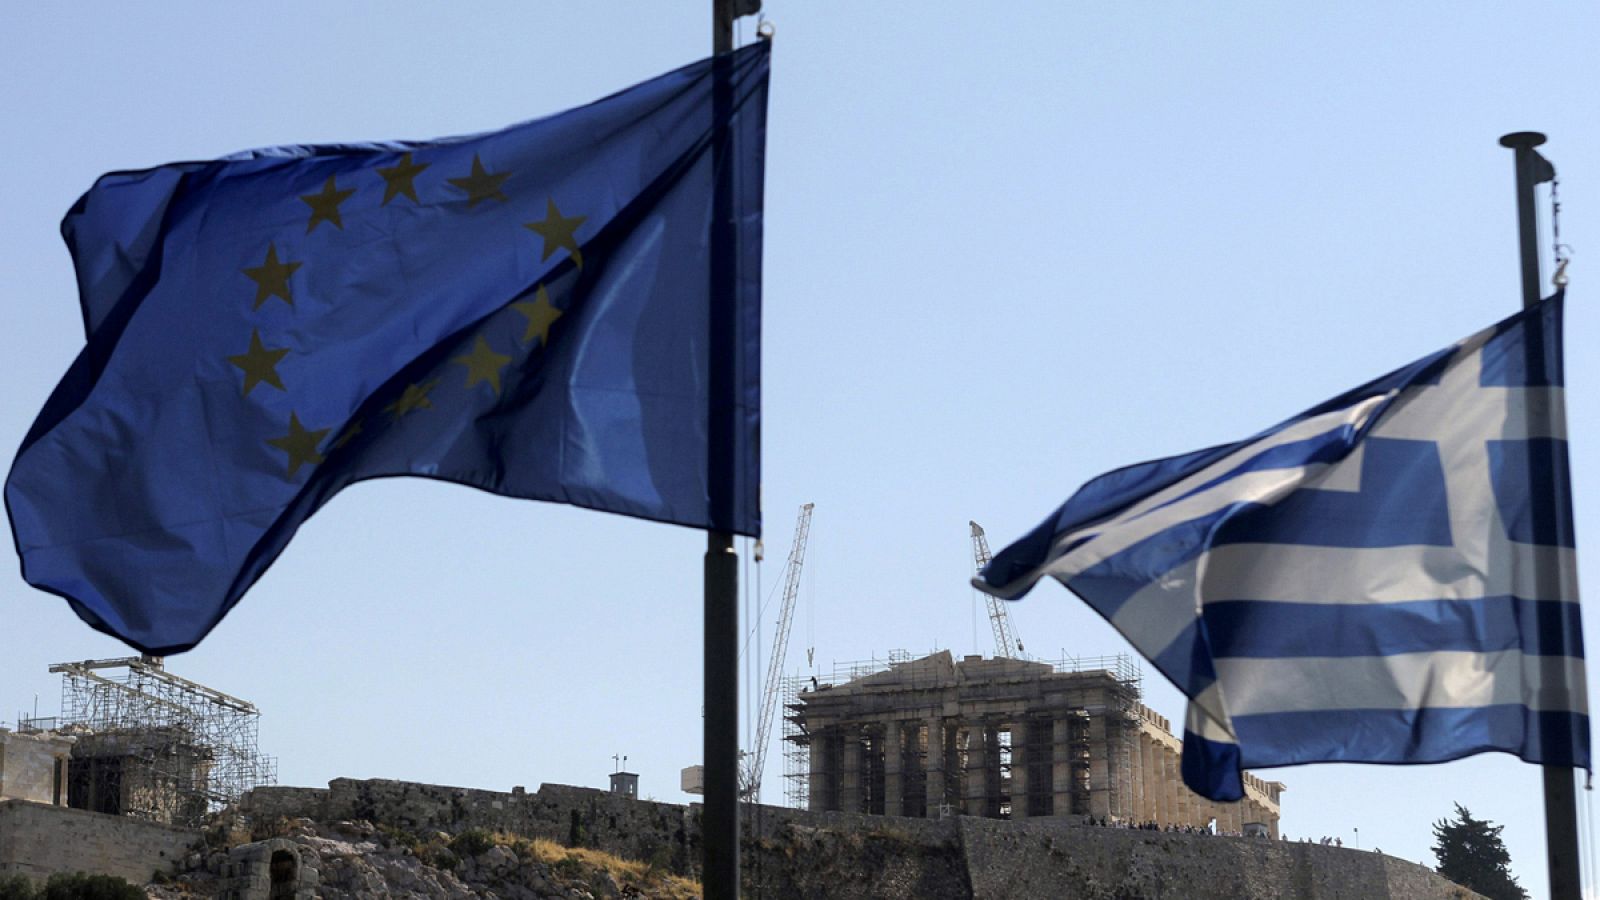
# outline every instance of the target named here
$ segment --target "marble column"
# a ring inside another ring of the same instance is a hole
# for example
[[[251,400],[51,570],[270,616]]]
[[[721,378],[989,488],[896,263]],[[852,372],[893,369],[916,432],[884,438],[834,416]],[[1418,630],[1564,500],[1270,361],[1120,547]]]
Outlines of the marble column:
[[[831,729],[823,729],[812,735],[809,749],[808,808],[813,811],[824,811],[829,809],[828,801],[831,795],[835,775],[827,750],[828,744],[834,733]]]
[[[1069,721],[1064,718],[1058,718],[1051,723],[1052,761],[1052,786],[1054,814],[1058,816],[1076,812],[1072,806],[1072,766]]]
[[[904,751],[902,739],[902,724],[895,719],[884,723],[884,815],[903,816],[903,765]]]
[[[1144,791],[1145,787],[1143,762],[1145,737],[1141,728],[1135,722],[1131,739],[1129,772],[1130,792],[1129,819],[1136,824],[1146,820]]]
[[[987,814],[989,798],[987,773],[988,765],[998,764],[998,760],[991,761],[985,739],[987,730],[982,722],[971,722],[967,727],[967,766],[965,774],[965,814],[973,816],[983,816]]]
[[[1156,793],[1158,782],[1154,771],[1155,757],[1150,739],[1145,735],[1140,735],[1140,746],[1141,809],[1139,815],[1139,822],[1156,821],[1157,797]]]
[[[1163,743],[1160,752],[1162,823],[1166,825],[1178,824],[1178,790],[1180,783],[1174,776],[1176,758],[1169,748]]]
[[[1113,815],[1124,821],[1132,820],[1135,807],[1133,761],[1136,732],[1132,731],[1132,723],[1124,720],[1118,723],[1115,734],[1111,757],[1112,775],[1117,786],[1116,796],[1112,811]]]
[[[926,721],[927,733],[925,773],[926,771],[926,793],[927,797],[926,814],[928,818],[938,818],[945,798],[945,740],[943,720],[934,716]]]
[[[1005,788],[1002,766],[1003,758],[1000,742],[999,727],[986,723],[983,730],[984,746],[986,750],[984,776],[986,797],[983,816],[993,818],[999,818],[1000,804]]]
[[[841,752],[839,806],[842,811],[855,813],[862,812],[861,766],[862,756],[861,736],[859,726],[842,726],[843,744]]]
[[[1028,803],[1029,777],[1028,765],[1029,755],[1029,728],[1026,720],[1019,720],[1010,725],[1011,751],[1010,806],[1012,819],[1026,819],[1029,815]]]
[[[1109,768],[1107,731],[1105,715],[1103,711],[1090,717],[1088,725],[1089,765],[1090,815],[1098,819],[1109,815],[1111,811],[1111,785]]]

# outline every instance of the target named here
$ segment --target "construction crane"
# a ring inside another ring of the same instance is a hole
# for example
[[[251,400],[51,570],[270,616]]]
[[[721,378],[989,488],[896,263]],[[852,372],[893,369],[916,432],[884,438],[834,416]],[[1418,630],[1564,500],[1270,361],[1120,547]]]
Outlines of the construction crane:
[[[747,764],[741,778],[741,796],[747,802],[754,802],[758,799],[766,752],[777,702],[791,624],[799,592],[800,577],[814,504],[808,503],[800,508],[793,542],[787,563],[781,604],[773,648],[764,684],[758,729],[753,750],[744,757]]]
[[[1023,644],[1014,634],[1005,605],[1006,601],[985,592],[996,648],[995,654],[997,658],[1023,659]],[[974,521],[970,521],[976,570],[980,572],[990,562],[992,557],[983,528]]]

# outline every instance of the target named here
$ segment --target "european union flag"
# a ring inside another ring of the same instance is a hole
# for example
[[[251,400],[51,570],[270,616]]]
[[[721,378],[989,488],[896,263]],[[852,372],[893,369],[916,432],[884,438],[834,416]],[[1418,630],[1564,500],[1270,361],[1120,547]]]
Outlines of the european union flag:
[[[196,644],[279,555],[302,521],[352,481],[419,474],[510,496],[553,501],[713,530],[758,536],[760,255],[768,45],[763,40],[731,55],[690,65],[585,107],[490,134],[425,142],[274,148],[102,177],[68,213],[61,227],[77,269],[88,342],[26,436],[6,483],[5,497],[26,580],[65,598],[88,623],[148,653],[178,652]]]
[[[1197,793],[1222,801],[1242,796],[1240,769],[1325,761],[1429,763],[1500,750],[1534,763],[1588,768],[1590,747],[1566,444],[1561,333],[1560,295],[1243,441],[1117,470],[1090,481],[1033,532],[999,553],[973,583],[1004,598],[1021,597],[1041,576],[1054,576],[1106,618],[1190,698],[1183,757],[1184,780]]]

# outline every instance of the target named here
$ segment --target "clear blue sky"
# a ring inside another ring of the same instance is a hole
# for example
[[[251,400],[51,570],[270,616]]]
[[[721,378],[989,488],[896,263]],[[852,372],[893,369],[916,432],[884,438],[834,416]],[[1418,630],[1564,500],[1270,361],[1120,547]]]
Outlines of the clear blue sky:
[[[765,593],[778,581],[798,505],[817,503],[810,558],[787,669],[801,673],[810,646],[822,668],[899,648],[992,652],[985,622],[974,623],[967,520],[981,521],[998,547],[1031,527],[1083,480],[1118,465],[1235,439],[1497,320],[1519,304],[1510,155],[1495,142],[1507,130],[1543,129],[1562,177],[1563,237],[1577,248],[1568,321],[1569,406],[1583,582],[1599,585],[1600,498],[1600,316],[1586,300],[1600,283],[1597,6],[1583,3],[1106,4],[1048,2],[1007,6],[1001,17],[976,4],[767,2],[777,33],[771,101],[766,268],[764,492],[770,560],[759,576]],[[170,661],[172,670],[257,702],[284,783],[316,785],[338,776],[399,778],[500,789],[546,781],[603,786],[613,753],[626,753],[646,795],[678,802],[677,770],[700,760],[700,533],[417,481],[387,480],[352,487],[309,522],[282,558],[199,650]],[[9,456],[82,341],[71,268],[56,229],[61,215],[98,174],[271,144],[430,137],[485,130],[586,102],[707,53],[709,0],[672,3],[287,3],[248,11],[212,2],[9,4],[0,13],[0,361],[0,444]],[[1501,825],[1524,887],[1545,893],[1538,770],[1501,755],[1435,767],[1310,766],[1264,773],[1286,782],[1283,827],[1292,837],[1331,835],[1432,864],[1430,824],[1458,802]],[[124,653],[14,574],[0,580],[0,721],[33,704],[53,713],[59,689],[48,663]],[[1028,650],[1047,656],[1119,653],[1123,641],[1062,588],[1046,584],[1011,610]],[[1179,721],[1179,695],[1149,679],[1150,704]],[[779,748],[772,748],[766,797],[781,799]],[[0,570],[18,571],[5,541]]]

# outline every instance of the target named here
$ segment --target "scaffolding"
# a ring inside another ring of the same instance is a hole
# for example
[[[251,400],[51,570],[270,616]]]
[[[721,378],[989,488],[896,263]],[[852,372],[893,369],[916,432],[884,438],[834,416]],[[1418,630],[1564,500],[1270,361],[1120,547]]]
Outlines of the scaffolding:
[[[782,679],[783,726],[782,738],[784,761],[785,804],[791,808],[806,809],[809,803],[809,793],[810,747],[801,718],[798,714],[801,708],[800,693],[813,682],[810,676],[796,676]]]
[[[72,805],[176,824],[195,825],[202,816],[236,802],[247,789],[276,782],[276,760],[258,752],[259,711],[253,704],[165,671],[161,658],[146,656],[55,664],[48,670],[63,676],[60,715],[47,723],[53,729],[80,737],[73,759],[84,763],[73,784],[82,796]],[[19,726],[37,731],[47,724],[45,720],[21,720]],[[97,772],[89,763],[98,756],[106,761]]]
[[[1142,666],[1127,652],[1108,656],[1077,657],[1063,652],[1059,659],[1034,661],[1049,666],[1052,674],[1106,673],[1119,684],[1110,695],[1115,708],[1104,711],[1106,755],[1115,760],[1114,770],[1124,775],[1105,785],[1109,804],[1122,818],[1131,803],[1132,746],[1139,732],[1138,710],[1142,692]],[[893,649],[881,658],[835,662],[827,675],[789,677],[782,681],[785,804],[793,808],[808,808],[810,802],[811,738],[804,725],[802,691],[836,687],[914,662],[914,655],[903,649]],[[1002,763],[994,769],[1000,781],[987,796],[1006,799],[1006,804],[1024,802],[1037,812],[1049,802],[1042,797],[1051,790],[1049,732],[1031,728],[1027,746],[1012,747],[1010,732],[981,733],[977,740],[993,747]],[[1070,721],[1075,804],[1086,806],[1090,785],[1088,717],[1081,714]],[[943,756],[956,772],[966,769],[968,733],[947,733]],[[900,674],[899,687],[911,689],[937,686],[941,676],[930,670],[908,667]],[[1000,786],[1008,784],[1013,765],[1028,768],[1029,797],[1012,799]],[[925,801],[959,809],[963,805],[958,778],[945,781],[946,796]]]

